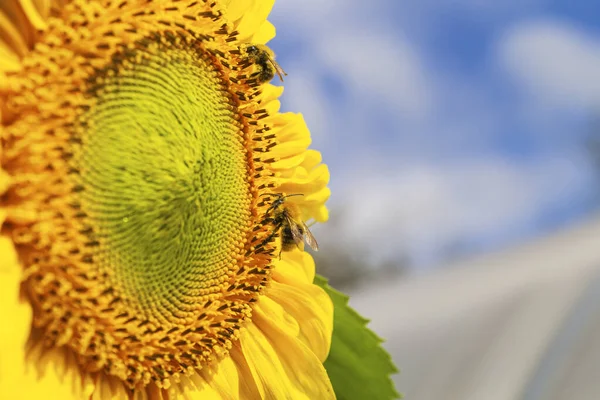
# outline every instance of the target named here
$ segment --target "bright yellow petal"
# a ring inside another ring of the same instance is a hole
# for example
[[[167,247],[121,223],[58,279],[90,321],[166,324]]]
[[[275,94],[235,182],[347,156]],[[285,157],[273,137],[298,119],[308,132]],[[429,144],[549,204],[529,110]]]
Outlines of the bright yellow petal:
[[[272,23],[267,20],[262,24],[258,30],[253,36],[251,40],[252,43],[265,44],[269,41],[275,37],[276,33],[275,27]]]
[[[0,13],[2,13],[14,28],[19,32],[19,36],[18,40],[26,44],[27,48],[25,49],[14,49],[19,51],[19,55],[23,56],[26,53],[20,54],[21,50],[26,52],[28,48],[34,44],[35,40],[35,32],[31,29],[32,25],[32,22],[28,20],[28,15],[21,4],[17,1],[11,0],[8,1],[4,0],[0,2]],[[4,33],[5,24],[0,25],[0,32]],[[16,40],[16,37],[9,40],[8,44],[11,45],[10,40]],[[36,10],[28,9],[29,13]],[[5,37],[0,38],[5,40]]]
[[[27,45],[24,40],[19,31],[5,12],[0,9],[0,48],[3,48],[7,54],[12,54],[12,58],[25,55],[28,50]],[[0,60],[0,68],[5,69],[1,67],[6,61],[3,56]]]
[[[322,161],[322,157],[321,153],[313,149],[308,149],[305,153],[305,159],[304,157],[303,167],[308,170],[311,170],[320,165]]]
[[[92,400],[105,400],[109,399],[113,400],[129,400],[128,390],[123,386],[121,381],[117,378],[104,375],[99,376],[94,385],[94,390],[90,398]]]
[[[280,143],[277,147],[276,152],[279,157],[286,157],[295,155],[305,150],[310,145],[311,141],[309,132],[305,122],[301,114],[285,113],[286,114],[277,115],[274,119],[274,125],[280,125],[280,129],[278,133],[278,139]]]
[[[237,21],[242,18],[253,2],[252,0],[228,0],[230,1],[225,1],[227,13],[227,17],[231,22]]]
[[[310,349],[299,340],[288,335],[282,329],[267,321],[257,318],[256,325],[250,323],[247,328],[247,333],[240,338],[240,343],[254,379],[259,387],[261,398],[274,400],[287,399],[294,400],[335,399],[332,387],[326,372],[321,362]]]
[[[5,79],[2,73],[3,71],[10,72],[18,71],[21,67],[19,59],[12,51],[1,42],[0,43],[0,88],[6,83],[2,81]]]
[[[257,304],[255,308],[256,316],[257,316],[277,325],[286,335],[293,337],[300,337],[300,327],[298,321],[284,309],[281,305],[271,298],[271,288],[268,296],[262,296]]]
[[[329,352],[333,328],[333,305],[329,297],[324,290],[313,284],[300,284],[292,285],[282,284],[274,280],[271,283],[268,295],[260,300],[257,305],[257,312],[262,313],[265,318],[272,321],[279,327],[290,325],[298,328],[295,336],[311,349],[321,361],[325,361]]]
[[[277,86],[270,84],[266,84],[263,90],[262,95],[262,99],[264,103],[266,103],[277,100],[282,94],[284,91],[284,87],[282,86]],[[279,109],[275,110],[279,112]]]
[[[234,345],[230,352],[230,356],[236,365],[240,376],[240,390],[239,397],[241,400],[248,399],[254,399],[265,398],[260,394],[265,392],[257,386],[257,384],[252,377],[253,376],[248,362],[245,357],[239,341],[234,344]],[[247,335],[247,332],[243,332],[242,336]]]
[[[246,9],[243,16],[235,28],[239,33],[239,37],[242,42],[252,42],[254,36],[259,30],[259,29],[264,23],[273,6],[275,0],[258,0],[251,2],[253,4]],[[236,3],[241,0],[235,0],[231,3]]]
[[[28,303],[19,300],[19,291],[21,275],[21,269],[18,264],[12,243],[7,237],[1,237],[0,242],[0,317],[2,321],[11,321],[0,326],[0,399],[31,399],[46,398],[49,393],[61,400],[80,399],[90,395],[93,387],[90,381],[83,380],[79,372],[74,359],[62,350],[51,350],[45,349],[39,344],[26,353],[26,343],[29,335],[31,324],[31,308]]]
[[[50,10],[52,4],[52,0],[34,0],[34,4],[39,14],[44,20],[48,18],[50,11]]]
[[[0,318],[3,322],[0,326],[0,399],[16,398],[21,389],[24,366],[25,343],[28,337],[31,321],[31,307],[19,300],[19,288],[21,276],[21,269],[17,261],[17,256],[11,241],[5,237],[0,237]]]
[[[24,398],[31,399],[46,398],[48,393],[52,393],[55,398],[63,400],[89,398],[92,394],[96,385],[91,379],[80,372],[77,362],[72,354],[63,349],[55,348],[46,348],[42,342],[34,343],[27,351],[25,371],[21,383],[21,393]]]
[[[195,390],[188,391],[190,400],[236,400],[240,399],[240,378],[236,364],[231,357],[228,356],[213,365],[200,370],[199,374],[189,377],[195,385]]]
[[[38,10],[34,3],[30,0],[19,0],[21,6],[30,23],[32,24],[34,28],[38,30],[45,29],[47,25],[46,24],[43,18],[38,11]]]
[[[309,253],[295,249],[291,251],[282,253],[282,259],[274,261],[276,266],[273,272],[273,278],[280,282],[292,285],[299,284],[312,284],[315,274],[315,264],[312,257]]]

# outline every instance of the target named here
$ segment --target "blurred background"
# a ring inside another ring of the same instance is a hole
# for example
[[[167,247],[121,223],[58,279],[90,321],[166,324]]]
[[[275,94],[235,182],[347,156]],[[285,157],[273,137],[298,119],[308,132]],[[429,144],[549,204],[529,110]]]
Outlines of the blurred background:
[[[323,249],[316,255],[319,271],[330,278],[333,285],[353,295],[351,304],[372,320],[371,327],[387,340],[386,346],[402,372],[394,380],[407,399],[600,399],[600,122],[600,2],[559,0],[458,0],[445,2],[429,0],[277,0],[271,18],[279,34],[270,44],[286,72],[283,111],[302,111],[313,136],[313,146],[321,151],[331,171],[330,223],[312,228]]]

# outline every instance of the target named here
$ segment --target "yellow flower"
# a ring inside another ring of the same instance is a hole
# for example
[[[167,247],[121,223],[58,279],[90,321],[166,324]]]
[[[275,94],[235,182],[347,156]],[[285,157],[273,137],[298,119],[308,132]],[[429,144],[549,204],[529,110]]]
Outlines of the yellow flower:
[[[322,362],[327,358],[332,334],[333,306],[325,292],[313,284],[314,262],[301,248],[282,252],[276,213],[289,207],[302,220],[326,221],[329,173],[318,152],[307,149],[311,138],[300,114],[279,114],[280,89],[265,82],[273,65],[270,51],[262,46],[276,34],[267,19],[272,0],[5,0],[0,3],[0,355],[0,399],[36,398],[235,399],[330,399],[335,397]],[[261,59],[250,57],[249,48],[266,52]],[[281,195],[302,194],[276,202]]]

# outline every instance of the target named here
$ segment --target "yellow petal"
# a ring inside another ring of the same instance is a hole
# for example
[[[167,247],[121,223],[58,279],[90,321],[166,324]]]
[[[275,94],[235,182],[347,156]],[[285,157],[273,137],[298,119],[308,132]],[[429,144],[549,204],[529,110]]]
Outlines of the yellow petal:
[[[257,310],[263,317],[271,320],[280,327],[290,326],[299,328],[295,336],[311,349],[323,363],[326,359],[330,348],[333,329],[333,305],[329,297],[324,290],[313,284],[290,285],[282,284],[276,281],[272,281],[269,289],[268,296],[260,300],[257,305]]]
[[[19,70],[11,66],[16,62],[19,63],[19,58],[26,54],[28,50],[27,46],[21,34],[12,22],[8,15],[6,15],[0,8],[0,70],[8,71],[9,70]]]
[[[261,398],[266,399],[320,400],[335,399],[329,378],[321,362],[311,350],[299,340],[288,335],[273,323],[257,317],[256,324],[248,324],[247,333],[239,340],[254,379],[259,387]]]
[[[284,91],[284,86],[277,86],[270,84],[266,84],[263,89],[262,94],[262,103],[268,103],[276,101],[281,95]],[[276,112],[280,110],[278,109],[273,111]],[[279,106],[280,104],[278,101],[277,103]]]
[[[294,250],[282,253],[282,260],[276,259],[274,260],[275,266],[273,273],[273,278],[280,282],[292,285],[305,283],[312,284],[315,273],[315,264],[312,256],[308,253],[295,248]]]
[[[20,392],[24,370],[25,344],[29,333],[31,322],[31,309],[29,305],[19,300],[19,290],[21,275],[21,268],[18,263],[16,253],[11,241],[5,237],[0,237],[0,320],[4,322],[0,326],[0,399],[14,399]]]
[[[252,2],[251,6],[245,10],[245,12],[235,29],[239,32],[239,37],[242,42],[252,41],[254,35],[258,33],[260,28],[266,20],[273,6],[275,0],[257,0]],[[232,3],[236,3],[238,1],[232,1]]]
[[[280,130],[278,133],[278,140],[281,142],[277,149],[278,153],[281,148],[285,148],[289,144],[286,142],[299,142],[303,143],[303,149],[307,147],[310,143],[310,133],[302,115],[301,114],[285,113],[286,114],[281,114],[274,117],[274,125],[280,126]]]
[[[305,152],[298,154],[294,155],[293,157],[283,158],[273,163],[272,164],[273,169],[278,170],[280,169],[285,171],[293,168],[297,167],[302,164],[305,156]]]
[[[47,25],[42,17],[39,12],[35,4],[30,0],[19,0],[21,6],[30,23],[32,24],[35,29],[40,30],[45,29]]]
[[[248,399],[256,399],[263,398],[264,391],[259,390],[257,384],[252,377],[253,375],[246,359],[239,341],[234,344],[234,345],[230,351],[230,355],[237,368],[240,379],[240,389],[239,398],[243,400]],[[247,331],[242,331],[242,337],[247,336]]]
[[[268,296],[261,296],[255,308],[255,316],[269,321],[275,324],[287,335],[293,337],[300,337],[300,326],[297,320],[284,309],[281,305],[271,298],[270,293],[271,295],[272,286],[270,287]]]
[[[32,29],[32,22],[28,19],[29,15],[26,12],[35,12],[35,10],[28,9],[27,11],[23,9],[23,6],[18,1],[10,0],[9,1],[3,0],[0,3],[0,13],[2,13],[14,28],[19,32],[18,37],[18,41],[23,41],[27,48],[21,50],[26,51],[35,43],[35,33]],[[0,33],[4,34],[4,32],[6,26],[4,20],[0,25]],[[11,40],[17,40],[14,36]],[[20,53],[21,49],[15,49]],[[30,7],[27,4],[26,7]],[[39,23],[39,20],[35,22]],[[9,40],[9,45],[11,45]],[[25,53],[19,55],[24,55]]]
[[[233,22],[241,19],[251,5],[253,1],[249,0],[231,0],[226,3],[226,7],[228,21],[229,20]]]
[[[2,374],[0,378],[0,399],[40,399],[47,398],[49,393],[54,398],[65,400],[89,398],[94,390],[94,384],[91,379],[83,377],[78,368],[74,357],[61,349],[45,349],[40,343],[26,353],[36,355],[32,357],[25,357],[24,344],[7,351],[3,349],[1,353],[0,366]],[[7,359],[11,361],[9,373],[5,368],[4,364]],[[16,327],[14,318],[11,326]],[[6,343],[3,339],[2,346]]]
[[[306,214],[313,218],[316,222],[326,222],[329,218],[329,213],[328,209],[324,206],[321,206],[312,211]]]
[[[305,169],[310,170],[315,169],[313,168],[317,167],[320,163],[321,165],[322,157],[321,153],[313,149],[310,149],[305,152],[305,156],[303,164],[302,164]]]
[[[188,398],[192,400],[240,400],[240,379],[236,365],[231,357],[228,356],[210,366],[200,369],[199,374],[190,378],[194,383],[196,387],[194,391],[188,391]]]
[[[42,19],[47,19],[49,15],[51,6],[52,0],[34,0],[34,3],[37,10]]]
[[[90,397],[91,400],[105,400],[109,399],[122,400],[128,400],[127,392],[121,381],[113,377],[102,375],[102,377],[98,379],[95,385],[93,392]]]
[[[292,177],[280,178],[279,190],[282,192],[291,193],[304,193],[307,195],[321,190],[327,187],[330,176],[328,168],[326,164],[322,164],[310,171],[306,171],[301,167],[296,168]]]
[[[276,33],[275,27],[272,23],[267,20],[263,22],[263,23],[253,37],[251,41],[252,43],[265,44],[269,41],[275,37]]]

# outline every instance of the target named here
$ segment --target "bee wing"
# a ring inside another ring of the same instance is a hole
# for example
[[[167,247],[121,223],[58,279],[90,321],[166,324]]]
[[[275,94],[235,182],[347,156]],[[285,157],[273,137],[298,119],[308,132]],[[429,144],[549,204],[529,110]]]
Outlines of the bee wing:
[[[303,238],[306,242],[311,248],[312,250],[317,251],[318,251],[318,244],[316,239],[306,224],[306,223],[303,222],[303,227],[304,233]]]
[[[286,215],[287,223],[290,228],[294,242],[298,245],[303,242],[303,235],[297,223],[290,216]]]
[[[287,76],[287,74],[283,69],[274,59],[270,58],[269,59],[270,63],[271,63],[275,70],[280,80],[283,81],[283,76]]]

